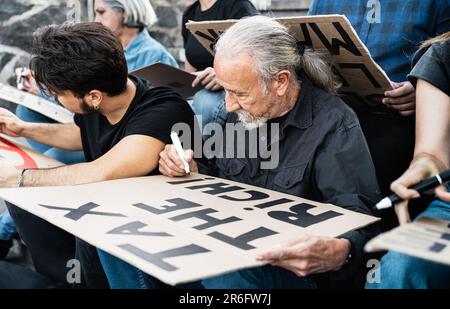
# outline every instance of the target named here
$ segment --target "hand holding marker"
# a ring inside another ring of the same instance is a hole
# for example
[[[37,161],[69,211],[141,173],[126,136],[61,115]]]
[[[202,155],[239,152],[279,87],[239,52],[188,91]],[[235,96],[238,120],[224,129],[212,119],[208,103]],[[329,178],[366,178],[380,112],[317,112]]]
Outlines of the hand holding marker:
[[[450,180],[450,169],[444,172],[435,176],[429,178],[410,188],[420,193],[422,193],[441,185]],[[378,210],[386,209],[391,207],[395,204],[402,201],[402,198],[395,194],[393,194],[385,198],[375,205]]]
[[[186,174],[190,174],[190,170],[189,165],[186,161],[185,158],[185,152],[183,149],[177,133],[176,132],[172,132],[170,136],[171,136],[171,139],[176,151],[178,156],[180,157],[184,164],[184,169],[186,173]]]

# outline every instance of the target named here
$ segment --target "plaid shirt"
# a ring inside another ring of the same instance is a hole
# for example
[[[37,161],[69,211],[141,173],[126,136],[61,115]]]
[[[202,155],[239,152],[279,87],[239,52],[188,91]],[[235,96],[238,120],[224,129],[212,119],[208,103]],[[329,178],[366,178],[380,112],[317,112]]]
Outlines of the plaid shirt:
[[[380,23],[369,23],[367,16],[373,16],[373,10],[369,0],[313,0],[308,15],[315,15],[338,14],[346,15],[362,41],[370,51],[373,58],[385,71],[392,80],[397,82],[406,81],[412,66],[412,57],[422,41],[436,36],[450,30],[450,0],[380,0],[381,6]]]

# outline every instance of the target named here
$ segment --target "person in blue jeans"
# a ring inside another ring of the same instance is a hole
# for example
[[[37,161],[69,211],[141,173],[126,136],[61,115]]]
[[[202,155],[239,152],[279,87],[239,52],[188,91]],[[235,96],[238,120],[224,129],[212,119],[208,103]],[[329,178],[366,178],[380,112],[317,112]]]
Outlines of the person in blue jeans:
[[[201,85],[205,88],[197,92],[190,103],[192,108],[197,116],[203,129],[210,123],[216,123],[222,126],[225,124],[228,114],[225,107],[225,93],[222,86],[217,82],[213,65],[214,58],[209,52],[194,36],[185,26],[188,21],[194,21],[198,22],[216,20],[239,19],[243,17],[259,14],[252,3],[248,0],[198,0],[188,7],[183,14],[182,21],[182,34],[184,46],[186,53],[185,69],[197,76],[193,83],[193,86]],[[208,138],[211,134],[204,134],[204,139]]]
[[[157,41],[151,37],[147,29],[157,22],[157,17],[152,6],[148,0],[95,0],[95,21],[100,23],[109,28],[118,37],[122,44],[127,62],[129,72],[133,71],[148,65],[159,62],[178,67],[178,64],[171,54]],[[83,151],[77,152],[63,150],[53,147],[29,139],[27,140],[31,147],[49,157],[66,164],[75,164],[85,161]],[[0,215],[0,259],[4,258],[12,244],[12,239],[17,232],[13,221],[7,210]],[[55,121],[18,104],[16,111],[16,115],[22,120],[27,122],[44,123],[54,123]],[[24,76],[24,81],[22,90],[45,97],[45,95],[40,93],[36,84],[29,71],[22,73]],[[15,73],[19,76],[21,69],[17,69]]]
[[[341,1],[331,0],[313,0],[308,15],[342,14],[346,16],[362,41],[368,49],[373,59],[386,73],[392,82],[393,90],[385,92],[385,96],[379,108],[372,108],[364,104],[353,107],[358,117],[369,147],[374,163],[381,192],[384,197],[390,194],[390,184],[402,175],[413,158],[415,138],[415,89],[407,77],[411,70],[411,62],[417,48],[423,41],[446,32],[450,27],[450,7],[447,0],[384,0],[380,1],[356,0]],[[382,230],[389,230],[397,225],[397,218],[390,211],[381,211]],[[413,203],[419,204],[420,200]],[[427,205],[418,205],[424,207]]]
[[[193,151],[187,151],[186,158],[191,171],[244,183],[258,185],[265,188],[336,205],[363,213],[372,214],[366,203],[379,199],[374,168],[363,136],[355,115],[340,99],[332,94],[336,92],[335,83],[328,63],[310,49],[299,52],[295,40],[286,27],[267,17],[253,16],[239,21],[224,33],[218,42],[215,63],[218,78],[225,86],[227,110],[232,112],[228,120],[232,126],[226,126],[224,136],[232,132],[237,124],[241,124],[249,131],[269,121],[279,122],[280,130],[285,133],[280,139],[279,165],[285,168],[264,170],[259,168],[262,158],[225,156],[224,152],[230,149],[247,148],[251,139],[245,139],[245,145],[235,139],[212,162],[193,161]],[[318,286],[314,274],[322,273],[330,280],[352,277],[360,264],[362,247],[373,232],[368,229],[361,229],[333,238],[303,235],[294,241],[259,257],[260,261],[267,261],[273,265],[234,272],[179,287],[186,288],[228,289],[233,288],[253,289],[260,288],[314,288]],[[165,287],[159,281],[131,266],[117,264],[114,276],[111,272],[108,277],[111,288],[152,288]],[[162,174],[171,177],[183,177],[187,174],[180,167],[180,159],[173,151],[173,145],[168,145],[160,155],[159,170]],[[292,162],[307,155],[309,159],[303,166],[308,166],[301,181],[291,177],[299,171],[294,168],[288,171],[286,166],[299,166]],[[353,167],[357,173],[347,181],[337,182],[331,180],[342,174],[342,167],[348,175]],[[284,179],[284,183],[289,183],[289,188],[277,186],[275,179]],[[243,164],[238,173],[229,173],[229,167]],[[302,256],[296,255],[300,246],[309,254]],[[296,75],[296,69],[305,69],[301,76]],[[357,168],[352,158],[356,153],[358,158]],[[339,126],[345,122],[345,129]]]
[[[429,48],[416,65],[409,76],[410,81],[416,86],[417,92],[416,148],[414,158],[408,170],[397,180],[391,186],[392,190],[405,201],[395,206],[400,225],[411,222],[408,207],[408,201],[420,197],[419,193],[408,188],[427,178],[449,169],[450,163],[450,31],[445,34],[423,44],[422,49]],[[367,289],[408,288],[450,288],[450,270],[449,266],[394,252],[389,252],[381,259],[381,279],[379,283],[371,283],[366,285]],[[450,221],[450,193],[444,185],[435,190],[438,200],[434,201],[419,217],[428,217]]]

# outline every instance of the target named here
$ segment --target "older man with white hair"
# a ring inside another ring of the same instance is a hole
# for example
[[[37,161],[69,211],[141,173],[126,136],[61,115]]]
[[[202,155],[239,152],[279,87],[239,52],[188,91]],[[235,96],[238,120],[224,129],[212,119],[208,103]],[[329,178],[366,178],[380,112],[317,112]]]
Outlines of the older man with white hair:
[[[193,151],[187,151],[185,159],[189,162],[191,171],[198,172],[270,189],[325,203],[331,203],[347,209],[371,215],[370,205],[379,198],[377,181],[368,148],[355,114],[335,95],[338,85],[335,80],[329,64],[313,51],[298,47],[296,40],[286,27],[268,17],[258,16],[243,19],[226,31],[216,45],[216,54],[214,66],[218,80],[226,91],[226,109],[231,113],[225,128],[222,155],[207,162],[193,160]],[[326,281],[351,278],[362,263],[362,247],[371,235],[372,230],[360,229],[335,238],[306,235],[261,256],[261,260],[273,265],[235,272],[192,284],[186,287],[223,288],[314,288],[318,285],[313,275],[325,272]],[[256,130],[262,132],[264,126],[279,126],[279,136],[266,136],[269,147],[278,147],[278,164],[268,169],[264,168],[265,157],[260,152],[257,157],[231,157],[230,153],[239,154],[239,148],[250,146],[252,136],[261,139],[261,134],[246,134],[244,144],[239,139],[227,140],[228,130],[241,125],[249,132]],[[171,144],[160,155],[160,172],[171,177],[182,177],[186,175],[182,163]],[[145,280],[147,286],[159,287],[163,284],[146,275]]]

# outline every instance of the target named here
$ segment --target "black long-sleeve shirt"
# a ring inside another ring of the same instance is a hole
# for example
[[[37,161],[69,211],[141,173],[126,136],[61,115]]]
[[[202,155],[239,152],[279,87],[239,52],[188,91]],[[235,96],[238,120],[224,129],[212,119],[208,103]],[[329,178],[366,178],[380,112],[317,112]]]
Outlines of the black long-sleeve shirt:
[[[293,109],[286,115],[280,118],[270,120],[266,134],[259,128],[258,142],[252,144],[248,135],[244,143],[235,137],[229,146],[226,139],[231,139],[225,128],[224,142],[221,153],[223,158],[218,158],[209,161],[207,165],[199,164],[200,172],[222,178],[265,188],[320,202],[333,204],[349,210],[372,215],[371,206],[380,199],[380,195],[374,168],[367,144],[355,114],[341,99],[314,86],[308,78],[302,77],[300,95]],[[372,235],[372,228],[364,228],[339,236],[352,242],[353,260],[336,275],[339,277],[348,277],[360,263],[364,245]],[[264,163],[268,164],[265,153],[260,153],[256,156],[251,156],[260,143],[265,141],[269,144],[279,143],[279,163],[275,168],[264,169]],[[230,114],[226,125],[234,125],[239,122],[237,114]],[[273,138],[270,133],[275,124],[279,125],[279,137]],[[245,155],[237,155],[244,150]]]

